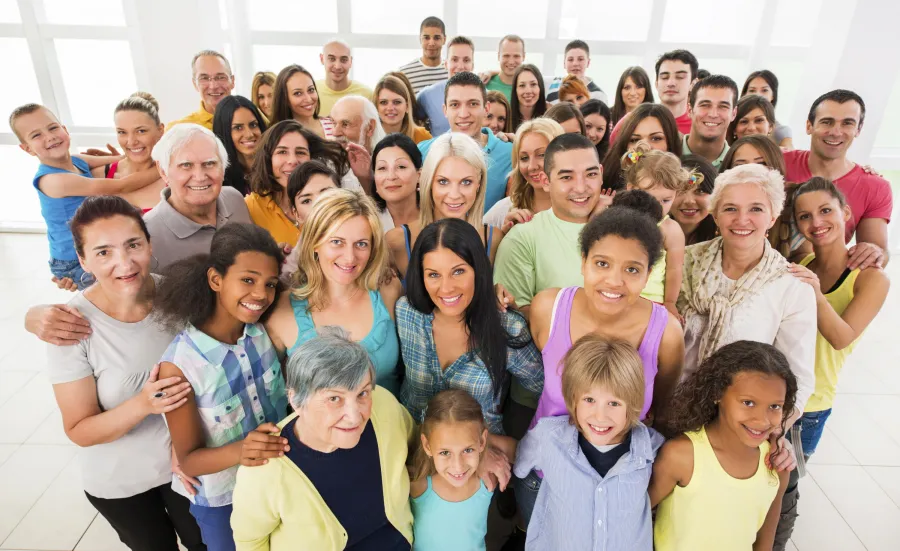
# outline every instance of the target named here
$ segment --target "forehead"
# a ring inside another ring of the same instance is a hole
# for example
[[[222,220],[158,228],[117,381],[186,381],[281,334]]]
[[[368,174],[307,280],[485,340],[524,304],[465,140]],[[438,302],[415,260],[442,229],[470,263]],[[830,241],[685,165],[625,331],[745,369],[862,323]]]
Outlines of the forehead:
[[[500,50],[504,53],[520,53],[524,51],[524,45],[522,42],[510,40],[505,40],[501,43]]]
[[[379,92],[379,97],[383,97],[386,99],[397,99],[397,98],[405,100],[405,99],[402,95],[398,94],[387,88],[383,87]]]
[[[550,143],[547,137],[540,133],[532,131],[525,134],[521,139],[521,144],[520,146],[522,150],[527,150],[545,147]]]
[[[749,83],[748,87],[758,88],[769,87],[768,83],[762,76],[758,76],[753,79]]]
[[[740,184],[733,184],[724,188],[722,195],[722,202],[739,204],[744,203],[758,203],[769,204],[769,198],[761,183],[742,183]]]
[[[19,130],[21,134],[26,134],[35,129],[49,125],[51,123],[57,123],[58,119],[54,116],[45,108],[41,108],[29,114],[19,116],[14,122],[14,126]]]
[[[593,113],[584,117],[586,123],[590,122],[595,125],[602,124],[608,123],[605,117],[599,113]]]
[[[557,173],[561,170],[583,170],[590,167],[599,165],[596,149],[592,148],[577,149],[566,151],[556,153],[553,158],[553,172]]]
[[[354,240],[365,239],[370,239],[372,236],[372,229],[367,218],[361,215],[357,215],[346,219],[344,221],[334,224],[326,233],[329,235],[338,236]]]
[[[734,157],[744,159],[752,159],[759,158],[763,157],[762,153],[753,145],[748,143],[740,146],[735,150]]]
[[[362,107],[358,101],[344,101],[337,104],[332,108],[331,117],[334,119],[344,119],[342,120],[359,119],[362,115]]]
[[[207,74],[230,73],[224,61],[217,56],[201,56],[195,61],[194,70],[195,74]]]
[[[752,371],[743,371],[734,375],[728,391],[739,394],[746,393],[751,393],[771,395],[777,400],[784,400],[786,391],[786,383],[783,378],[776,375]]]
[[[641,242],[636,239],[627,239],[617,235],[608,234],[597,240],[591,247],[589,252],[590,256],[599,255],[618,259],[624,262],[635,262],[647,265],[648,259],[647,252]]]
[[[442,35],[443,33],[440,27],[428,26],[421,29],[421,35],[428,35],[432,36],[437,35]]]
[[[349,56],[350,52],[349,48],[345,45],[339,42],[333,42],[326,45],[323,49],[323,53],[326,55],[345,56]]]
[[[858,121],[862,112],[860,106],[856,101],[852,100],[841,103],[831,100],[825,100],[816,107],[816,119],[828,117],[838,119],[852,118]]]
[[[746,112],[742,117],[749,118],[753,118],[761,116],[765,116],[765,114],[760,107],[754,107]]]
[[[184,144],[181,148],[172,153],[170,164],[185,161],[203,161],[211,159],[218,159],[218,151],[217,144],[209,136],[203,135],[197,135]]]
[[[313,80],[305,73],[299,71],[288,77],[287,82],[288,88],[297,87],[308,87],[313,85]]]
[[[471,57],[474,56],[474,51],[472,47],[467,44],[452,44],[448,49],[449,55],[454,56],[465,56],[467,55]]]
[[[522,83],[520,82],[536,83],[537,79],[535,75],[530,71],[524,69],[519,75],[517,82]]]
[[[579,57],[587,57],[587,52],[580,48],[571,48],[566,54],[566,58]]]
[[[467,177],[478,174],[478,170],[462,157],[445,157],[438,165],[435,171],[436,174],[447,175],[456,175],[460,177]]]
[[[436,269],[442,266],[455,266],[461,264],[467,264],[463,258],[456,254],[453,250],[443,247],[439,247],[423,255],[423,266],[427,269]]]
[[[679,60],[666,60],[661,63],[659,70],[659,74],[666,73],[674,73],[682,71],[690,72],[690,66],[686,63]]]
[[[243,251],[236,255],[232,268],[241,271],[254,271],[261,272],[264,277],[272,277],[277,276],[279,268],[276,259],[269,255],[259,251]]]
[[[308,148],[308,141],[303,135],[298,132],[289,132],[281,137],[275,147],[285,147],[292,148],[301,147]]]
[[[482,93],[479,87],[467,85],[455,85],[447,88],[447,98],[448,102],[451,100],[467,101],[478,100],[480,103],[482,100]]]
[[[232,119],[232,123],[239,122],[247,122],[255,120],[256,117],[250,109],[245,107],[239,107],[234,113]]]
[[[657,132],[663,132],[663,128],[661,123],[655,116],[647,116],[637,124],[634,131],[635,134],[649,134]]]
[[[397,146],[390,146],[382,149],[377,153],[376,161],[387,161],[397,159],[403,159],[411,161],[411,158],[405,150]]]
[[[725,88],[706,86],[696,90],[696,97],[695,102],[699,102],[705,100],[715,102],[725,102],[732,103],[734,99],[734,91],[729,88]]]

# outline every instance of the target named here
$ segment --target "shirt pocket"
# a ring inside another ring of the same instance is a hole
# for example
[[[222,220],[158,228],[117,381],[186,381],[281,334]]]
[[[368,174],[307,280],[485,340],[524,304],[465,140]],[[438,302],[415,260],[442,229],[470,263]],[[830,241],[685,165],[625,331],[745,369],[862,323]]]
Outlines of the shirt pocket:
[[[244,433],[242,423],[246,416],[240,395],[236,395],[220,403],[208,408],[198,408],[209,435],[210,445],[220,446],[240,440],[244,437]]]
[[[629,516],[634,515],[636,519],[649,505],[649,498],[648,491],[650,475],[652,471],[648,464],[648,468],[644,468],[616,477],[616,480],[612,481],[615,485],[615,494],[618,498],[617,509]]]
[[[285,385],[280,365],[277,362],[272,368],[264,372],[263,377],[264,387],[266,395],[273,404],[277,404],[282,397],[285,396]]]

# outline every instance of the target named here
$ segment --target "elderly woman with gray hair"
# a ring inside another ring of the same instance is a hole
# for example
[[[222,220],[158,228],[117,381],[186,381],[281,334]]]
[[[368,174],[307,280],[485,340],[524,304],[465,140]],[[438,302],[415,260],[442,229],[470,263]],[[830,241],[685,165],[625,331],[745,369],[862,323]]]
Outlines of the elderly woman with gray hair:
[[[324,551],[355,547],[384,550],[407,550],[411,548],[413,520],[409,504],[409,479],[405,466],[409,444],[414,436],[414,423],[407,411],[389,391],[375,385],[374,367],[364,347],[353,341],[340,328],[326,327],[314,338],[301,345],[288,361],[286,370],[288,399],[295,412],[278,425],[291,446],[288,452],[260,467],[239,469],[234,494],[232,524],[236,547],[239,551],[305,549]]]

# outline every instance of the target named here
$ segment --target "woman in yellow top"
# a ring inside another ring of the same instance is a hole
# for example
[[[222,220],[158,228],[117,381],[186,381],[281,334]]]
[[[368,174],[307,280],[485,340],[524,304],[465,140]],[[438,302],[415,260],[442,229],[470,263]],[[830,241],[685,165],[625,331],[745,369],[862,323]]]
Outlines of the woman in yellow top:
[[[381,122],[386,134],[401,133],[406,135],[417,143],[433,138],[431,134],[426,128],[417,125],[413,116],[409,91],[405,84],[397,77],[387,74],[377,84],[374,90],[373,97]]]
[[[340,175],[350,170],[347,155],[343,148],[335,142],[326,141],[293,120],[286,120],[273,125],[263,134],[257,147],[250,174],[251,193],[244,198],[253,223],[268,230],[276,242],[293,246],[299,238],[300,226],[292,210],[292,200],[286,192],[291,172],[312,158],[322,161]]]
[[[239,469],[233,497],[232,525],[236,548],[240,551],[311,549],[319,551],[335,551],[356,546],[391,551],[409,550],[412,542],[413,519],[409,503],[409,479],[405,465],[409,447],[415,436],[413,419],[389,392],[375,384],[375,370],[364,347],[350,340],[341,329],[323,328],[318,336],[301,345],[288,361],[286,368],[288,400],[295,412],[279,424],[281,435],[289,441],[289,451],[259,467]]]

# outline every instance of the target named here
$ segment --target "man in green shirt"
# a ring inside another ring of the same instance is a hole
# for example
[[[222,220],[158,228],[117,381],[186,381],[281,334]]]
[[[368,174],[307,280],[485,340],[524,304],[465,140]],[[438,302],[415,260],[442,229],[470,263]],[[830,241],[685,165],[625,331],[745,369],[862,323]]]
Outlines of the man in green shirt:
[[[523,39],[516,35],[507,35],[500,40],[498,54],[498,60],[500,64],[500,71],[492,75],[486,83],[486,89],[490,91],[494,90],[499,91],[505,95],[511,101],[513,79],[516,69],[524,62],[525,56],[525,47]]]
[[[683,155],[695,154],[705,158],[718,170],[728,151],[727,130],[736,115],[736,106],[738,91],[736,83],[729,77],[722,75],[712,75],[697,82],[689,92],[689,111],[691,118],[691,132],[683,137]]]

